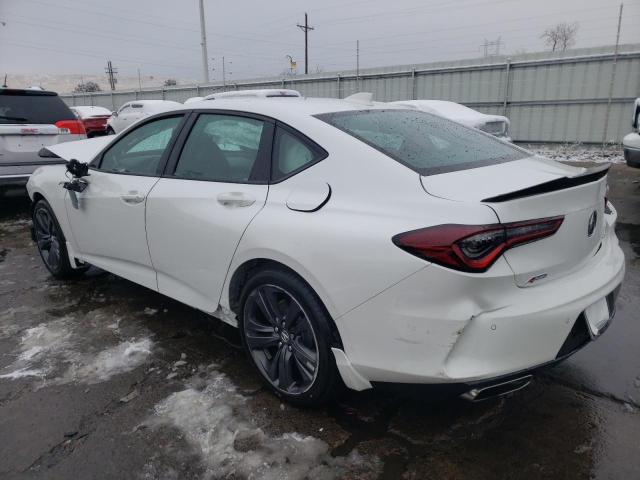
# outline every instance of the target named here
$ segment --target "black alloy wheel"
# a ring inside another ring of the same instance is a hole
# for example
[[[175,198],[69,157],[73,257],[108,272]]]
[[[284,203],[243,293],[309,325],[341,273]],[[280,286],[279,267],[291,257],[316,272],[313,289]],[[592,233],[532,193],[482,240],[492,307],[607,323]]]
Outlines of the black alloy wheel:
[[[34,230],[34,237],[41,257],[46,267],[53,276],[57,278],[67,278],[80,275],[86,271],[87,267],[75,269],[71,267],[66,246],[66,240],[58,222],[50,206],[45,200],[41,199],[35,204],[32,217]]]
[[[252,276],[245,286],[241,298],[242,311],[239,317],[243,344],[253,363],[269,387],[278,395],[293,403],[309,406],[316,406],[324,403],[339,390],[337,386],[341,384],[331,349],[328,313],[312,289],[293,272],[275,269],[261,271]]]

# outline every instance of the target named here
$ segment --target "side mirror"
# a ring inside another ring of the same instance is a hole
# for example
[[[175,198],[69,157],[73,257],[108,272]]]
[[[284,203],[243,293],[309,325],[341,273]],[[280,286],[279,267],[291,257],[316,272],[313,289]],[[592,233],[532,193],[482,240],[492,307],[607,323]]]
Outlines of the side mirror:
[[[118,113],[119,112],[116,111],[112,112],[112,117],[114,117],[114,118],[118,117]]]

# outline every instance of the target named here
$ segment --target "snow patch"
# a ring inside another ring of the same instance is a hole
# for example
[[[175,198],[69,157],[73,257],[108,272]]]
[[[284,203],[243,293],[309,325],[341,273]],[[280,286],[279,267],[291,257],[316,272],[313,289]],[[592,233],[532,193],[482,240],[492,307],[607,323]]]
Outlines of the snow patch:
[[[144,363],[151,353],[152,341],[147,338],[136,341],[126,341],[100,352],[94,356],[87,356],[80,362],[70,367],[63,377],[63,381],[75,381],[89,384],[102,382],[110,378],[115,375],[133,370]]]
[[[534,148],[530,150],[537,155],[561,162],[580,162],[603,163],[626,163],[621,149],[607,149],[603,150],[594,148],[590,149],[584,148],[579,148],[575,146],[559,146],[556,148]]]
[[[0,379],[14,380],[29,377],[36,377],[57,384],[76,382],[91,384],[107,380],[113,376],[130,371],[145,363],[151,353],[153,342],[148,338],[130,339],[122,340],[116,345],[97,351],[91,344],[101,332],[92,326],[87,333],[88,325],[71,316],[67,316],[24,330],[13,362],[0,373]],[[19,309],[2,312],[12,317]],[[103,326],[110,331],[109,326]]]
[[[348,457],[332,457],[325,442],[314,437],[291,433],[273,437],[257,427],[245,397],[237,393],[235,385],[222,373],[214,369],[210,371],[203,390],[196,387],[204,381],[196,376],[191,387],[171,395],[155,407],[155,417],[149,421],[151,426],[169,425],[180,430],[189,444],[200,452],[206,468],[206,478],[257,478],[265,480],[288,479],[325,479],[342,478],[347,474],[369,474],[367,478],[375,477],[380,467],[378,458],[363,456],[354,450]]]

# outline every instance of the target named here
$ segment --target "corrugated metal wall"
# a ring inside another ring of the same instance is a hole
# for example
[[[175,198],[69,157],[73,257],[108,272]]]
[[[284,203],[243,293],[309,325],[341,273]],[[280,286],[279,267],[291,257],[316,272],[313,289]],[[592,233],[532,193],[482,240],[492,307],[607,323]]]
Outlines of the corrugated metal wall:
[[[189,97],[206,95],[225,90],[251,88],[294,88],[307,96],[343,98],[358,91],[374,92],[374,99],[381,101],[409,99],[438,99],[459,102],[486,113],[505,114],[511,119],[512,137],[519,142],[563,142],[600,143],[603,138],[613,60],[612,47],[601,47],[557,53],[538,53],[504,57],[361,70],[357,76],[355,71],[310,75],[293,79],[272,78],[250,80],[225,85],[213,83],[209,85],[94,94],[62,95],[69,105],[99,105],[114,109],[129,101],[140,99],[163,99],[183,102]],[[640,44],[620,46],[609,116],[607,141],[618,142],[630,131],[632,103],[635,98],[640,96]]]

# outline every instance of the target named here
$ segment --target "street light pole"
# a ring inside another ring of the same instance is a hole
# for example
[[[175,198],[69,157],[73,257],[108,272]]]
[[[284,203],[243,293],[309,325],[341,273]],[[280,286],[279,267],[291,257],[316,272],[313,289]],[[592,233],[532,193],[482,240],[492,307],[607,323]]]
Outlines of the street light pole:
[[[201,35],[202,60],[203,74],[203,78],[204,82],[209,83],[209,69],[208,65],[207,44],[205,26],[204,7],[203,0],[199,0],[200,23]]]

